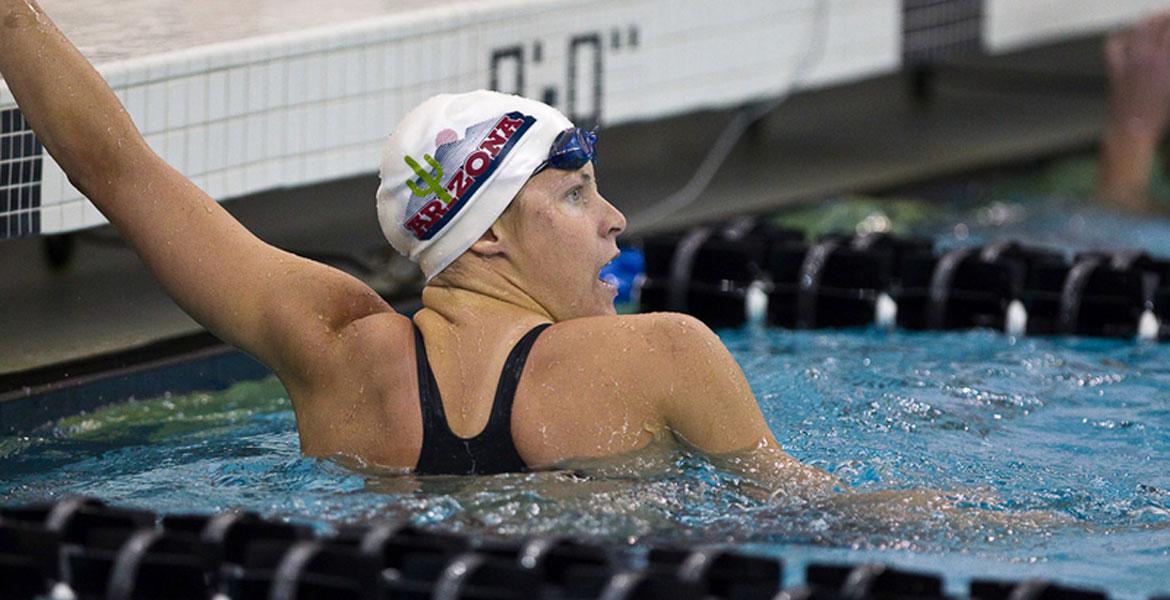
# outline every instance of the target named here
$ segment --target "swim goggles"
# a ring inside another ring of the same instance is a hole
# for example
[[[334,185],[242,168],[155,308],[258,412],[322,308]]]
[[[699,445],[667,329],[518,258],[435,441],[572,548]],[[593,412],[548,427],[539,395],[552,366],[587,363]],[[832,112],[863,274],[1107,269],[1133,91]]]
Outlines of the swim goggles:
[[[562,131],[555,139],[551,147],[548,159],[544,161],[534,170],[533,176],[550,167],[560,170],[577,170],[595,159],[595,144],[598,136],[593,132],[579,127],[574,127]]]

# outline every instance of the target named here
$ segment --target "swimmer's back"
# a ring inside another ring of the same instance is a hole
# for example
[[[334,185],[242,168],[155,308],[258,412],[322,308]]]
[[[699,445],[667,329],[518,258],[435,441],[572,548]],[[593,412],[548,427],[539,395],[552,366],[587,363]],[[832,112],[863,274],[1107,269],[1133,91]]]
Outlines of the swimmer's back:
[[[587,317],[554,324],[542,333],[532,348],[515,393],[511,423],[513,440],[522,459],[530,467],[549,466],[568,459],[612,456],[644,447],[668,429],[707,451],[740,450],[770,436],[738,366],[708,328],[691,317],[670,312],[641,315]],[[293,395],[304,452],[315,455],[350,454],[383,466],[414,468],[422,443],[422,423],[411,320],[399,315],[384,312],[352,323],[338,335],[339,347],[320,369],[328,383]],[[426,340],[427,355],[437,381],[451,432],[465,438],[481,432],[491,412],[494,390],[507,354],[532,325],[489,318],[459,329],[422,311],[415,318]]]

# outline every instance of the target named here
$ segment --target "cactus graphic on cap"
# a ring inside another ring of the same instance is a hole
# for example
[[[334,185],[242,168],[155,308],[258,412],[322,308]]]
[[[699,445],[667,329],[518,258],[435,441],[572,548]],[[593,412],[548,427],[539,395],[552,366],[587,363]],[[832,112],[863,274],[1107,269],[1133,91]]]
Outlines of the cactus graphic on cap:
[[[432,171],[427,171],[410,155],[405,155],[405,162],[418,176],[418,180],[407,180],[406,184],[414,195],[424,197],[434,194],[446,204],[451,204],[452,198],[448,191],[442,186],[443,169],[441,164],[430,154],[424,154],[424,160],[432,167]],[[418,181],[425,183],[426,187],[420,187]]]

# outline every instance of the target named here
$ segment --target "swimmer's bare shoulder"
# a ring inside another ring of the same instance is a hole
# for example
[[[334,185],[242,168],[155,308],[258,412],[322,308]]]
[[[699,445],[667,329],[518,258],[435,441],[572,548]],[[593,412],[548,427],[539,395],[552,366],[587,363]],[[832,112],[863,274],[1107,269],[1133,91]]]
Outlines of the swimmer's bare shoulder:
[[[638,418],[635,424],[648,431],[665,428],[687,443],[711,453],[736,451],[776,442],[766,424],[741,369],[719,339],[706,325],[693,317],[678,313],[652,313],[635,315],[588,317],[558,323],[547,331],[530,357],[526,373],[534,375],[532,385],[575,385],[576,395],[567,389],[556,397],[588,396],[593,406],[567,403],[563,410],[586,413],[595,421],[616,413]],[[595,403],[604,401],[620,403],[600,411]],[[622,418],[617,425],[627,426],[629,419]]]
[[[699,320],[681,313],[649,313],[637,315],[590,317],[558,323],[547,331],[530,357],[514,408],[513,433],[519,449],[548,465],[558,457],[599,458],[645,447],[662,433],[670,433],[680,443],[726,461],[725,465],[760,481],[770,489],[821,490],[836,484],[824,471],[802,464],[783,451],[765,420],[740,367],[714,332]],[[535,429],[517,431],[515,417],[526,412],[537,422]]]

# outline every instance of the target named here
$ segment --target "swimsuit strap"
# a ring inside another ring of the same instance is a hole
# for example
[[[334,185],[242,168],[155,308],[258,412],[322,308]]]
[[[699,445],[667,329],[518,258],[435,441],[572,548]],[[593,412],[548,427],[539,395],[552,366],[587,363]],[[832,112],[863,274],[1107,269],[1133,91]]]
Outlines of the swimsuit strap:
[[[499,379],[491,413],[488,423],[482,435],[494,432],[511,440],[511,418],[514,399],[518,384],[532,347],[539,336],[552,323],[545,323],[536,326],[524,335],[513,348],[506,360]]]
[[[418,383],[424,431],[424,447],[430,429],[434,429],[435,423],[445,423],[446,418],[437,384],[427,356],[424,339],[418,327],[412,323],[414,332]]]
[[[511,432],[511,416],[515,393],[530,351],[539,335],[551,324],[546,323],[537,326],[525,334],[510,352],[500,376],[489,419],[482,432],[471,438],[462,438],[450,430],[435,377],[426,356],[425,344],[420,330],[415,325],[416,358],[423,423],[423,442],[415,472],[419,474],[488,474],[523,471],[526,466],[515,447]]]

